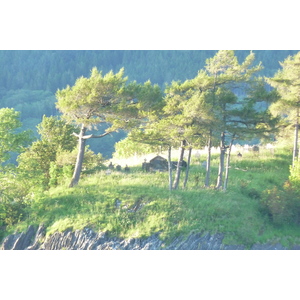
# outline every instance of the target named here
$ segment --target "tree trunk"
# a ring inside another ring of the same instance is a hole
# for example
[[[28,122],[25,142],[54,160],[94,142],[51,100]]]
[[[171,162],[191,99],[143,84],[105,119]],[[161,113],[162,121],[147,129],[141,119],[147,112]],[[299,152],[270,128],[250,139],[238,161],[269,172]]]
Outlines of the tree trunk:
[[[294,141],[293,154],[292,167],[294,167],[297,155],[298,155],[298,140],[299,124],[299,107],[297,107],[297,113],[295,126]]]
[[[210,131],[209,138],[207,147],[208,147],[207,159],[206,164],[206,172],[205,183],[205,187],[209,187],[210,183],[210,171],[211,159],[211,155],[212,139],[212,133],[210,129]]]
[[[82,168],[85,150],[85,147],[86,139],[83,138],[85,133],[87,129],[83,124],[79,134],[78,141],[78,152],[75,167],[72,179],[70,184],[69,187],[72,187],[78,184],[79,181]]]
[[[171,192],[172,188],[172,169],[171,154],[171,146],[169,146],[168,151],[168,163],[169,179],[169,189]]]
[[[185,140],[181,142],[181,144],[180,151],[178,160],[176,173],[173,186],[173,189],[177,189],[179,184],[181,169],[182,162],[184,154],[185,146],[186,142]]]
[[[225,145],[225,132],[222,132],[221,136],[220,147],[220,155],[219,168],[216,187],[218,189],[222,188],[223,182],[224,163],[225,159],[226,146]]]
[[[191,157],[192,148],[190,146],[188,154],[188,160],[186,170],[185,176],[184,185],[183,185],[185,189],[188,180],[189,172]]]
[[[224,185],[223,190],[226,191],[228,183],[229,169],[230,165],[230,161],[231,151],[234,139],[232,139],[230,144],[229,147],[227,157],[226,163],[225,174]]]

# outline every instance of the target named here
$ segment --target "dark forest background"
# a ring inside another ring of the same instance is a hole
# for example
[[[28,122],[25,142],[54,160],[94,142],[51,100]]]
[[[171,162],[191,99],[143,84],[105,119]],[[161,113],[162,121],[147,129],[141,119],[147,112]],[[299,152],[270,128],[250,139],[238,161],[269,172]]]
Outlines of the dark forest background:
[[[36,125],[40,123],[43,115],[49,116],[59,114],[55,108],[55,92],[69,85],[73,85],[79,76],[89,76],[91,68],[96,67],[105,73],[111,70],[116,71],[123,67],[130,81],[135,80],[142,83],[148,80],[161,86],[162,89],[173,80],[179,80],[183,81],[195,77],[198,71],[204,67],[206,59],[214,56],[218,50],[92,50],[23,50],[0,50],[0,107],[12,107],[21,112],[22,129],[31,129],[36,132]],[[261,76],[272,76],[280,67],[280,62],[290,55],[296,54],[299,50],[254,50],[256,57],[256,63],[261,62],[265,68],[261,72]],[[119,132],[98,141],[91,142],[90,146],[96,153],[100,152],[104,157],[110,157],[114,149],[114,144],[125,136],[125,132]],[[245,50],[237,50],[236,54],[239,60],[243,60],[251,51]]]

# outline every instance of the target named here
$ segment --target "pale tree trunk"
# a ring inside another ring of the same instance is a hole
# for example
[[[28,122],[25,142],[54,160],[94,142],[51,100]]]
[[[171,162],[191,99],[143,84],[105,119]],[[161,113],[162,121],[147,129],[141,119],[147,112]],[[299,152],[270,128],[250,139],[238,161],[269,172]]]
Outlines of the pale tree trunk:
[[[87,135],[85,135],[87,128],[82,123],[81,129],[79,134],[72,133],[78,138],[78,152],[74,171],[72,179],[70,184],[69,187],[72,187],[78,184],[80,178],[84,157],[86,140],[92,138],[101,138],[111,133],[112,132],[106,132],[102,134],[98,135],[93,134]]]
[[[184,154],[185,146],[186,142],[184,141],[182,141],[181,144],[179,156],[178,160],[176,173],[173,186],[173,189],[177,189],[179,184],[181,169],[182,162]]]
[[[207,147],[208,147],[207,159],[206,164],[206,172],[205,183],[205,187],[209,187],[210,183],[210,172],[211,158],[211,154],[212,140],[211,142],[212,138],[212,133],[210,130],[210,133]]]
[[[190,146],[188,154],[188,160],[186,169],[185,176],[184,185],[183,185],[185,189],[188,179],[190,166],[191,156],[192,149]]]
[[[168,151],[168,163],[169,179],[169,189],[171,192],[172,188],[172,169],[171,154],[171,146],[169,146]]]
[[[294,167],[297,155],[298,155],[298,137],[299,133],[298,135],[299,129],[299,107],[297,107],[297,112],[295,126],[294,137],[294,141],[293,154],[292,167]]]
[[[74,171],[72,179],[70,184],[69,187],[72,187],[78,184],[82,168],[85,150],[85,147],[86,139],[84,139],[85,131],[86,133],[87,128],[82,125],[80,132],[78,136],[78,153],[77,157]]]
[[[216,187],[218,189],[222,188],[223,182],[224,165],[225,157],[226,148],[225,143],[225,132],[222,132],[221,136],[220,147],[220,155],[219,168]]]
[[[227,157],[226,163],[225,174],[224,185],[223,190],[226,191],[228,185],[228,181],[229,173],[230,163],[231,151],[234,139],[234,137],[231,141],[230,145],[229,145]]]

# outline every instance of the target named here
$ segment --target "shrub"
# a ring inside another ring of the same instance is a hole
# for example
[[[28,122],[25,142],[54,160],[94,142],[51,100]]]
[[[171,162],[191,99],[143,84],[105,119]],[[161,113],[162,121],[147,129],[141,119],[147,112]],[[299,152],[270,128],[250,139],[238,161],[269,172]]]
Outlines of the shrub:
[[[0,185],[0,227],[3,226],[11,225],[15,224],[20,221],[23,217],[25,213],[26,206],[26,199],[23,188],[22,186],[11,186],[14,184],[9,182],[5,185]]]
[[[56,163],[52,162],[51,161],[49,173],[50,175],[49,185],[50,187],[54,187],[58,185],[63,185],[72,178],[73,168],[73,166],[71,165],[58,166]]]
[[[27,206],[27,202],[29,199],[28,190],[29,192],[28,186],[16,174],[16,170],[17,169],[13,168],[8,172],[2,174],[4,175],[0,177],[0,226],[12,225],[18,222],[22,219],[25,214],[25,210]]]
[[[294,167],[290,166],[290,172],[289,181],[291,185],[295,189],[299,191],[300,191],[300,162],[298,161],[299,162],[295,162]]]
[[[291,186],[290,182],[286,182],[282,189],[275,187],[273,189],[267,190],[263,193],[263,196],[261,202],[263,210],[268,213],[272,220],[274,224],[278,225],[291,224],[300,224],[300,193]]]
[[[0,226],[12,225],[17,223],[18,222],[23,218],[25,211],[26,206],[24,202],[22,201],[5,200],[1,199],[0,202]]]

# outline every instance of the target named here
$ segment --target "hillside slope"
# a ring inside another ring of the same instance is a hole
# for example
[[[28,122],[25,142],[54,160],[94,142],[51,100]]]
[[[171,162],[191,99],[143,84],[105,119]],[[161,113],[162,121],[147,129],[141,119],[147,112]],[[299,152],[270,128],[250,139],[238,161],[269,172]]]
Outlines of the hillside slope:
[[[178,236],[185,240],[193,233],[201,234],[197,238],[201,238],[204,233],[213,236],[218,233],[222,235],[222,245],[242,245],[247,248],[251,248],[256,244],[280,243],[285,248],[300,244],[299,230],[298,225],[288,224],[282,225],[274,224],[272,220],[261,204],[265,190],[282,186],[288,177],[291,154],[278,148],[274,154],[267,151],[258,154],[244,153],[242,160],[235,155],[232,159],[229,186],[226,192],[213,189],[203,189],[205,171],[201,164],[201,159],[194,157],[191,169],[187,188],[168,192],[168,174],[163,172],[159,173],[143,173],[140,166],[131,168],[129,174],[122,171],[114,171],[108,176],[104,170],[91,175],[85,175],[78,186],[71,188],[64,186],[53,188],[42,194],[36,194],[32,199],[23,221],[6,229],[4,237],[15,232],[25,232],[31,224],[36,229],[43,223],[46,238],[59,233],[80,231],[88,228],[95,233],[101,232],[119,241],[129,239],[147,239],[157,233],[165,245],[170,245]],[[217,157],[212,160],[213,165],[212,174],[212,185],[216,179],[217,171]]]

